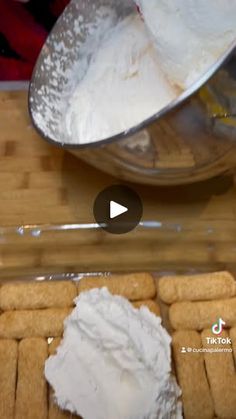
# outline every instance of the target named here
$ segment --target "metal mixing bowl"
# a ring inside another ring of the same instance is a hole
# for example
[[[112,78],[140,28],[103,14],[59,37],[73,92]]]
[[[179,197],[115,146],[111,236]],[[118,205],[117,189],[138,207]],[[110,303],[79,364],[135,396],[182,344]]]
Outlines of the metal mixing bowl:
[[[236,41],[215,64],[197,83],[181,95],[173,102],[162,110],[128,131],[102,141],[88,144],[69,144],[65,132],[62,128],[61,121],[65,113],[68,101],[75,88],[75,84],[70,76],[74,71],[78,73],[78,81],[84,76],[84,58],[89,62],[91,52],[88,45],[88,24],[94,24],[94,43],[96,39],[96,14],[98,9],[102,7],[112,8],[115,12],[117,22],[136,11],[132,0],[85,0],[72,0],[52,30],[40,54],[31,80],[29,92],[29,110],[34,125],[45,140],[65,149],[94,166],[121,179],[145,184],[168,185],[192,182],[214,176],[225,171],[234,163],[232,158],[236,141],[236,60],[234,56]]]

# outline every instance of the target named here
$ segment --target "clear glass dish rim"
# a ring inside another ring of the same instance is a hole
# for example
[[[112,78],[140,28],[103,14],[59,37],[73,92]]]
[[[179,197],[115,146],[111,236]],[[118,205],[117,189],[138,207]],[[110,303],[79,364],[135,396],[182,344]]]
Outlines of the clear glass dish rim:
[[[59,233],[67,235],[68,232],[76,232],[85,234],[91,232],[106,234],[108,238],[121,237],[125,238],[129,235],[134,235],[139,234],[141,238],[143,233],[147,238],[146,233],[150,232],[151,237],[155,232],[157,239],[159,232],[163,238],[163,233],[173,233],[173,235],[184,235],[191,232],[203,236],[214,236],[223,231],[233,237],[233,232],[236,231],[236,224],[234,220],[194,220],[190,218],[188,220],[178,219],[169,221],[163,220],[149,220],[141,221],[134,230],[128,233],[116,235],[105,232],[101,226],[94,222],[63,223],[49,224],[25,224],[14,226],[0,226],[0,246],[9,237],[19,239],[19,237],[24,237],[36,239],[46,233],[50,235],[50,233],[55,234]],[[236,233],[235,235],[235,245],[236,243]]]
[[[195,273],[222,270],[230,270],[236,273],[236,224],[234,220],[194,220],[190,218],[185,220],[143,220],[136,229],[126,234],[116,235],[105,232],[98,224],[92,222],[64,224],[25,225],[8,227],[0,227],[0,279],[29,277],[33,278],[52,277],[63,274],[65,278],[70,278],[73,273],[128,272],[158,272]]]

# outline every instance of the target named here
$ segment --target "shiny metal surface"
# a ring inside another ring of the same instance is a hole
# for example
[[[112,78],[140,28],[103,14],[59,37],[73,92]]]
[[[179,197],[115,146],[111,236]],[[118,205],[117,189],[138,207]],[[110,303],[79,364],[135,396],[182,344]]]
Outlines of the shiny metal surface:
[[[55,26],[41,52],[31,81],[29,93],[29,110],[35,127],[45,139],[68,150],[80,158],[105,171],[126,180],[149,184],[165,184],[188,183],[213,176],[228,169],[236,141],[236,67],[234,53],[236,42],[198,82],[168,106],[147,120],[134,127],[129,131],[108,139],[87,145],[82,144],[70,145],[61,126],[61,120],[65,112],[67,100],[76,85],[71,83],[70,72],[75,70],[75,65],[77,61],[78,82],[84,73],[83,59],[85,54],[89,63],[89,49],[86,45],[88,33],[86,27],[94,21],[98,7],[108,7],[114,9],[117,22],[135,10],[132,0],[91,0],[72,0]],[[83,20],[79,32],[75,22],[81,21],[81,15]],[[62,45],[61,50],[57,45]]]

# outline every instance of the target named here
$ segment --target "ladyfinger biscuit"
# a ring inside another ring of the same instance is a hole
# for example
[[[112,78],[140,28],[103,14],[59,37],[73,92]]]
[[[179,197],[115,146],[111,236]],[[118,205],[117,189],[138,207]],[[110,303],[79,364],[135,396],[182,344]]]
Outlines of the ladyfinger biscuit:
[[[195,301],[214,300],[228,298],[232,297],[236,295],[236,282],[233,276],[228,271],[221,272],[209,273],[197,275],[175,276],[168,276],[160,278],[158,286],[158,294],[163,302],[170,304],[180,301]]]
[[[175,303],[170,307],[169,312],[170,321],[173,328],[177,330],[185,329],[188,330],[201,330],[206,329],[212,326],[219,318],[223,318],[226,323],[227,327],[236,326],[236,297],[231,299],[219,300],[212,301],[198,302],[181,302]]]
[[[16,340],[0,340],[0,419],[14,419],[15,397],[16,376],[17,370],[18,346]]]
[[[187,352],[187,348],[201,348],[201,336],[195,331],[178,331],[173,334],[172,342],[173,352],[177,374],[178,381],[182,391],[184,414],[185,419],[213,419],[214,413],[213,404],[207,379],[206,372],[204,366],[204,359],[203,354],[199,353]]]
[[[54,308],[56,309],[49,309],[40,310],[14,311],[7,311],[0,315],[0,338],[7,338],[20,339],[30,337],[57,337],[62,335],[64,327],[63,326],[64,319],[71,313],[72,309],[68,308],[60,309]]]
[[[53,396],[53,390],[50,386],[49,391],[49,404],[48,419],[70,419],[71,415],[71,414],[62,410],[58,407],[54,401]],[[61,338],[54,338],[52,342],[50,343],[49,348],[49,355],[55,355],[57,348],[60,344]]]
[[[78,416],[70,413],[71,412],[61,410],[56,404],[54,401],[53,396],[54,393],[52,388],[50,386],[49,391],[49,406],[48,419],[74,419],[78,418]],[[49,355],[55,355],[57,349],[60,344],[61,340],[61,338],[54,338],[52,342],[50,343],[49,348]]]
[[[134,274],[122,275],[117,275],[98,277],[85,277],[80,280],[78,284],[78,293],[84,292],[94,288],[98,288],[107,287],[109,291],[113,294],[120,295],[132,301],[151,299],[155,297],[156,293],[156,287],[154,279],[149,273],[138,273]]]
[[[232,328],[231,328],[229,332],[230,334],[230,338],[232,343],[232,347],[235,361],[235,366],[236,364],[236,327]]]
[[[71,281],[45,281],[41,282],[33,281],[35,282],[13,283],[5,284],[0,289],[0,310],[6,311],[7,310],[17,310],[38,309],[55,307],[57,308],[73,306],[73,300],[75,299],[77,292],[76,285]]]
[[[236,414],[236,374],[232,352],[205,352],[204,356],[208,379],[211,388],[211,392],[214,404],[215,414],[221,418],[234,418]],[[216,348],[222,350],[231,349],[231,345],[226,343],[213,343],[215,340],[209,341],[209,338],[217,338],[210,329],[202,331],[202,342],[204,349],[216,350]],[[229,332],[224,330],[219,337],[225,339],[229,338]]]
[[[18,374],[18,378],[16,394],[15,419],[47,419],[47,385],[44,376],[44,365],[48,355],[48,346],[46,341],[41,338],[30,338],[28,339],[23,339],[19,344]]]
[[[139,301],[133,302],[133,306],[136,308],[141,308],[139,307],[145,306],[153,313],[157,316],[160,316],[160,308],[156,301],[152,300],[142,300],[144,301]]]

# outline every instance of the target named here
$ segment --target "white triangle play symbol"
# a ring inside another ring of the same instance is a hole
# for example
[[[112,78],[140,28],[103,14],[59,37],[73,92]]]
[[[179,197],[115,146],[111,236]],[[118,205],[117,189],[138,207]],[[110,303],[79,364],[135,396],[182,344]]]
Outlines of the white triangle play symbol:
[[[127,212],[128,210],[128,208],[121,205],[114,201],[110,201],[110,219],[113,219]]]

